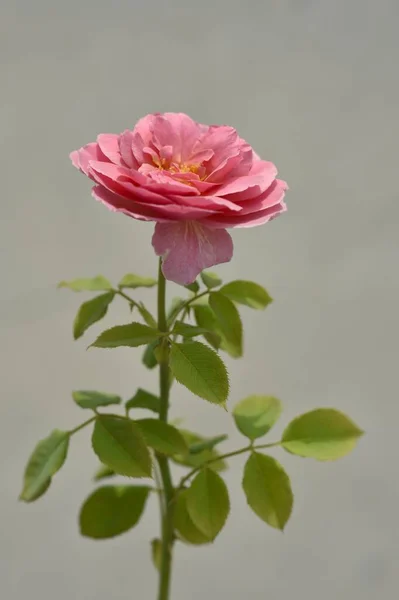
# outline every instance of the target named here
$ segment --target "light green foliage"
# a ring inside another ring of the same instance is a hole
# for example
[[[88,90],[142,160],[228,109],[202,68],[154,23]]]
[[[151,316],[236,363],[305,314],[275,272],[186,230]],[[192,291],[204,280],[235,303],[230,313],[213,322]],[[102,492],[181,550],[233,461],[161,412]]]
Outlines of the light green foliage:
[[[291,514],[293,503],[293,496],[289,478],[283,468],[274,458],[256,452],[252,452],[245,465],[243,481],[242,485],[249,505],[251,508],[260,518],[271,526],[278,529],[283,530]]]
[[[215,315],[213,311],[209,306],[204,304],[205,305],[195,305],[193,308],[195,319],[198,326],[208,331],[210,333],[204,333],[204,337],[209,344],[216,350],[220,348],[222,340],[221,332]]]
[[[353,450],[359,438],[363,435],[363,431],[358,428],[354,422],[338,410],[326,408],[320,408],[304,414],[293,420],[284,431],[282,439],[282,446],[291,453],[306,457],[311,457],[321,460],[335,460],[344,456]]]
[[[208,538],[213,540],[222,529],[229,513],[230,505],[227,487],[219,475],[213,471],[205,468],[197,474],[187,491],[186,504],[188,513],[196,527]]]
[[[139,321],[116,326],[102,332],[91,346],[105,348],[145,346],[142,361],[149,370],[161,365],[159,396],[139,387],[133,397],[125,401],[124,416],[98,413],[104,407],[121,404],[121,396],[90,390],[78,390],[71,393],[75,402],[80,408],[95,410],[93,417],[69,432],[55,430],[36,446],[26,468],[21,499],[29,503],[43,495],[66,459],[70,436],[93,422],[92,447],[101,462],[94,476],[94,482],[117,476],[151,478],[154,470],[154,486],[112,485],[100,486],[87,498],[81,509],[79,522],[82,535],[94,539],[108,539],[128,531],[138,523],[143,513],[150,491],[154,491],[160,503],[162,540],[157,537],[151,541],[151,553],[154,566],[160,573],[160,597],[169,598],[167,587],[169,577],[166,548],[171,551],[176,540],[193,545],[210,544],[224,527],[230,510],[229,494],[225,482],[217,473],[227,468],[227,461],[239,455],[247,455],[242,484],[248,504],[258,517],[273,528],[283,530],[292,512],[293,496],[288,475],[276,459],[258,452],[266,447],[281,446],[292,454],[324,460],[334,460],[350,452],[363,432],[345,415],[333,409],[318,409],[299,416],[288,425],[281,440],[266,444],[256,442],[276,424],[282,412],[281,402],[273,396],[250,395],[234,406],[233,417],[238,430],[247,438],[242,447],[222,454],[218,446],[228,438],[225,434],[208,438],[170,424],[170,389],[175,379],[195,395],[225,408],[229,392],[229,380],[226,368],[218,353],[221,349],[235,359],[243,355],[243,327],[237,305],[263,310],[273,301],[267,291],[256,282],[239,280],[224,284],[216,273],[203,271],[198,280],[179,289],[187,298],[174,298],[167,315],[165,309],[165,283],[160,262],[157,316],[160,324],[142,302],[132,298],[133,293],[123,289],[152,288],[158,283],[155,279],[129,273],[122,278],[115,290],[104,276],[60,282],[59,286],[78,292],[87,291],[101,293],[81,305],[74,322],[74,339],[80,338],[88,328],[106,315],[109,306],[116,294],[126,300]],[[137,409],[152,410],[154,418],[132,419],[125,415]],[[179,481],[170,475],[170,461],[187,468]],[[201,335],[209,345],[193,340]],[[140,376],[139,371],[133,371],[133,378]]]
[[[184,287],[195,294],[199,291],[200,287],[197,281],[195,281],[192,283],[184,286]]]
[[[100,320],[106,315],[109,305],[114,298],[114,292],[107,292],[109,293],[102,294],[82,304],[79,309],[74,321],[73,328],[73,335],[75,340],[80,338],[89,327]]]
[[[134,422],[139,428],[147,445],[154,449],[158,453],[169,455],[180,454],[185,454],[188,450],[187,445],[179,430],[169,424],[156,419],[141,419]]]
[[[184,466],[195,468],[205,464],[209,461],[211,461],[208,467],[215,471],[220,471],[225,470],[227,466],[226,463],[218,458],[219,454],[213,447],[216,445],[215,440],[222,441],[228,436],[220,436],[208,439],[201,436],[188,430],[180,429],[180,431],[188,446],[188,452],[182,455],[173,455],[173,461]],[[204,446],[203,450],[200,446]]]
[[[82,278],[69,281],[62,281],[58,284],[58,288],[68,288],[76,292],[87,291],[105,291],[112,290],[112,284],[104,277],[100,275],[92,278]]]
[[[280,416],[282,411],[282,406],[280,401],[276,398],[269,396],[252,395],[239,402],[233,409],[233,415],[237,428],[247,437],[252,440],[264,436],[276,422]]]
[[[119,474],[132,477],[151,477],[152,466],[150,454],[145,442],[142,434],[138,426],[128,419],[111,415],[102,415],[97,417],[92,438],[92,443],[93,449],[102,463],[106,465]]]
[[[113,394],[89,390],[80,390],[78,391],[73,391],[72,394],[73,399],[78,406],[84,409],[95,409],[101,407],[112,405],[116,405],[120,404],[122,400],[120,396]]]
[[[87,537],[95,539],[106,539],[111,538],[126,532],[137,524],[143,512],[150,488],[146,486],[139,486],[125,485],[113,486],[109,485],[98,488],[87,498],[81,509],[79,520],[81,534]]]
[[[272,299],[264,288],[258,284],[251,281],[237,280],[224,285],[219,291],[224,295],[230,298],[234,302],[248,306],[254,309],[263,309],[272,302]]]
[[[218,355],[209,347],[199,342],[189,342],[191,343],[172,344],[170,359],[170,368],[177,381],[184,385],[194,394],[212,403],[224,405],[227,399],[229,390],[229,382],[226,367]]]
[[[217,287],[221,285],[222,281],[216,273],[209,271],[203,271],[201,274],[201,278],[204,284],[208,289],[212,289]]]
[[[160,407],[160,401],[159,397],[139,387],[136,394],[130,399],[126,402],[125,406],[128,411],[134,408],[139,408],[151,410],[152,412],[159,413]]]
[[[159,538],[155,538],[151,540],[151,556],[154,567],[155,567],[159,572],[161,567],[162,553],[162,543],[160,539]]]
[[[180,539],[186,543],[197,545],[205,544],[212,541],[212,537],[206,535],[196,527],[187,510],[187,496],[188,490],[185,490],[178,493],[174,513],[174,525]]]
[[[225,434],[221,434],[223,435],[216,436],[212,438],[205,439],[202,441],[197,443],[190,446],[190,454],[197,454],[201,453],[205,450],[212,450],[215,446],[224,441],[229,437]]]
[[[144,305],[143,303],[138,303],[137,307],[143,319],[148,326],[155,329],[157,328],[157,324],[156,321],[152,315],[147,309]]]
[[[204,328],[194,326],[177,320],[174,325],[173,332],[171,332],[175,335],[180,335],[186,338],[190,338],[207,333],[207,330]]]
[[[69,441],[69,432],[57,430],[52,431],[49,436],[39,441],[30,457],[25,470],[23,488],[19,499],[27,502],[31,502],[43,495],[50,485],[52,477],[63,465],[67,456]]]
[[[132,347],[136,347],[147,344],[158,339],[161,334],[155,329],[141,323],[133,322],[131,324],[116,326],[104,331],[100,335],[92,345],[93,347],[106,348],[113,348],[125,346]]]
[[[216,315],[218,326],[222,334],[222,348],[228,352],[232,357],[237,358],[242,356],[243,352],[243,335],[241,319],[238,310],[230,299],[219,292],[211,292],[209,299],[209,305]]]
[[[118,285],[119,288],[130,288],[134,289],[142,287],[151,288],[149,287],[153,287],[158,284],[155,279],[147,277],[143,277],[133,274],[128,273],[121,280]]]
[[[158,340],[155,340],[155,341],[147,345],[143,353],[142,359],[142,363],[149,369],[154,369],[157,365],[158,363],[155,355],[154,352],[155,347],[159,344]]]
[[[98,481],[109,478],[115,476],[115,472],[110,468],[106,465],[101,464],[103,465],[100,465],[95,473],[94,477],[94,481]]]

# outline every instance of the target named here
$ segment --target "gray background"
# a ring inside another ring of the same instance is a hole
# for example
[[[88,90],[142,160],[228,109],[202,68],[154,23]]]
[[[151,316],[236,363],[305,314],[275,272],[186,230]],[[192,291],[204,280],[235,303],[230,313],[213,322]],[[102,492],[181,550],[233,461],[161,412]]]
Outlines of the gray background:
[[[140,351],[84,351],[104,323],[73,344],[70,325],[82,296],[54,289],[59,279],[103,273],[115,280],[127,271],[154,275],[157,263],[150,244],[152,226],[112,214],[89,197],[90,184],[71,167],[67,154],[102,132],[120,132],[149,111],[185,111],[200,122],[233,124],[263,157],[274,161],[290,186],[288,213],[267,226],[233,233],[236,248],[233,262],[218,269],[221,276],[253,278],[266,285],[276,301],[265,313],[242,310],[246,333],[246,360],[229,363],[232,385],[231,403],[250,393],[273,393],[284,401],[285,413],[276,433],[295,415],[316,406],[337,406],[349,414],[368,432],[355,452],[340,463],[320,464],[277,453],[291,475],[296,498],[293,517],[283,535],[263,525],[246,507],[240,486],[243,458],[235,459],[227,476],[232,498],[232,515],[214,546],[197,549],[177,547],[173,586],[173,599],[231,598],[369,599],[397,597],[398,578],[394,570],[398,560],[397,401],[398,219],[397,152],[399,87],[397,74],[399,13],[397,0],[325,0],[189,1],[3,0],[0,8],[1,126],[1,326],[2,330],[0,451],[1,461],[1,595],[5,600],[40,599],[155,598],[155,579],[147,542],[157,531],[158,508],[152,503],[136,530],[112,541],[95,543],[79,537],[75,518],[81,502],[91,489],[90,475],[97,462],[90,452],[89,432],[81,432],[73,441],[69,459],[46,496],[34,505],[17,503],[24,463],[34,444],[53,427],[70,428],[83,418],[70,399],[70,389],[97,388],[131,396],[138,384],[156,390],[155,378],[139,365]],[[186,426],[212,434],[229,431],[228,450],[242,443],[229,415],[175,387],[173,415],[184,415]],[[106,324],[126,321],[129,313],[121,301],[116,303]]]

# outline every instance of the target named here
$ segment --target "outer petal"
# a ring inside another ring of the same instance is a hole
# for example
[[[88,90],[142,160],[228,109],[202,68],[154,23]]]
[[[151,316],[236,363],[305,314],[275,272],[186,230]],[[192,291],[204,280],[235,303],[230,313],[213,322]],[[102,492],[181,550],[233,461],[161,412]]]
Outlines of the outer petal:
[[[268,188],[272,184],[276,177],[277,173],[277,169],[273,163],[264,161],[259,161],[253,164],[251,171],[248,175],[237,178],[222,185],[218,190],[218,195],[226,196],[227,195],[229,199],[236,202],[246,200],[260,194]],[[257,194],[253,193],[257,190]]]
[[[213,214],[213,211],[206,210],[201,208],[181,206],[172,204],[167,205],[163,205],[147,201],[141,201],[142,197],[139,194],[147,191],[143,188],[137,187],[137,198],[133,195],[127,197],[114,189],[101,185],[97,185],[92,190],[93,196],[100,200],[112,210],[122,212],[131,216],[139,219],[143,217],[147,220],[160,221],[173,221],[196,220],[201,220]]]
[[[115,134],[99,134],[97,137],[97,142],[101,150],[111,163],[119,165],[123,164],[122,163],[121,156],[119,146],[119,135]]]
[[[86,145],[78,150],[71,152],[70,157],[73,165],[77,168],[87,176],[92,178],[89,172],[89,163],[91,160],[102,161],[108,162],[108,158],[104,155],[96,142],[94,142]]]
[[[228,232],[222,229],[210,229],[198,222],[188,221],[184,222],[156,223],[152,243],[156,254],[163,257],[162,269],[166,279],[170,280],[182,285],[186,285],[193,282],[202,270],[231,260],[233,253],[233,242]]]
[[[255,213],[261,210],[280,204],[284,197],[288,186],[283,180],[276,179],[264,192],[257,197],[238,204],[242,207],[241,215],[245,215]]]
[[[108,190],[100,185],[92,187],[92,196],[97,200],[104,204],[108,209],[114,212],[120,212],[126,215],[139,220],[150,221],[156,220],[156,217],[150,214],[146,214],[144,215],[134,211],[133,204],[125,198]],[[149,212],[147,208],[147,213]]]
[[[271,186],[258,198],[243,203],[243,208],[241,212],[236,215],[228,214],[219,214],[205,218],[205,224],[209,227],[214,228],[250,227],[260,225],[270,220],[282,212],[286,212],[286,206],[283,201],[287,185],[284,181],[279,180],[275,180]]]
[[[133,132],[129,130],[125,130],[119,137],[119,148],[122,159],[126,166],[130,168],[138,169],[140,165],[137,161],[133,154],[132,150],[133,140]]]
[[[271,220],[287,210],[286,204],[282,201],[278,205],[267,208],[254,213],[248,214],[242,216],[221,218],[216,216],[207,218],[203,222],[207,227],[216,229],[223,228],[247,228],[261,225]]]
[[[186,196],[174,194],[170,194],[169,197],[171,201],[183,206],[194,207],[198,207],[217,212],[224,212],[232,213],[240,212],[243,207],[225,198],[221,198],[216,195]]]

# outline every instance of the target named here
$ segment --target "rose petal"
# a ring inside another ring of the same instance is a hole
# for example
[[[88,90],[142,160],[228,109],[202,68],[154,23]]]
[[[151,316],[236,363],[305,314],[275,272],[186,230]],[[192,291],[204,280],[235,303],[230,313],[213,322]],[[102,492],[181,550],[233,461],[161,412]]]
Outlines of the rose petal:
[[[213,210],[207,210],[197,207],[182,206],[171,204],[165,204],[161,205],[156,202],[150,202],[151,198],[150,192],[144,188],[132,186],[135,193],[130,193],[129,198],[115,190],[101,184],[93,188],[93,195],[108,205],[111,209],[122,212],[136,218],[147,217],[147,220],[162,221],[174,221],[201,220],[213,214]],[[147,192],[148,198],[143,197]]]
[[[155,113],[147,115],[139,120],[136,124],[134,128],[133,133],[135,139],[138,146],[147,146],[151,141],[153,137],[153,126],[154,122],[160,113]],[[138,160],[139,160],[135,153],[135,149],[133,147],[133,152]]]
[[[139,164],[135,158],[132,151],[133,139],[133,134],[130,130],[126,130],[119,136],[119,148],[122,159],[126,166],[138,170]]]
[[[100,134],[97,138],[97,142],[100,148],[103,153],[113,164],[120,165],[122,164],[121,156],[119,146],[119,135],[113,134]]]
[[[203,221],[204,225],[210,228],[220,229],[231,228],[248,228],[264,224],[287,210],[286,204],[282,201],[279,204],[256,212],[241,216],[223,217],[222,215],[218,216],[210,216]]]
[[[87,176],[92,178],[89,172],[89,162],[92,160],[104,161],[108,162],[108,160],[99,148],[98,144],[94,142],[86,145],[78,150],[71,153],[70,156],[73,165],[77,168]]]
[[[172,130],[176,133],[176,147],[173,148],[173,157],[179,161],[184,163],[189,160],[192,154],[194,145],[203,132],[203,127],[184,113],[164,113],[164,117],[170,125]],[[162,145],[172,144],[171,140],[166,140]]]
[[[233,253],[233,242],[228,232],[222,229],[209,229],[199,222],[191,221],[186,222],[158,223],[156,224],[152,242],[156,254],[163,257],[162,268],[165,278],[182,285],[186,285],[194,281],[202,270],[231,260]]]
[[[150,221],[156,220],[153,209],[148,207],[140,213],[135,212],[135,203],[99,185],[92,187],[92,196],[97,200],[104,204],[108,209],[114,212],[120,212],[126,215],[139,220]],[[159,216],[157,220],[161,220]]]
[[[278,205],[284,199],[285,192],[288,188],[286,182],[276,179],[265,191],[256,198],[245,201],[241,204],[242,210],[240,215],[244,215],[257,212],[266,208]]]
[[[258,161],[253,167],[248,175],[232,179],[221,186],[218,190],[218,195],[226,196],[226,194],[231,201],[240,201],[245,200],[254,196],[254,194],[248,193],[249,188],[254,188],[258,190],[258,195],[267,189],[272,184],[276,177],[277,173],[277,169],[273,163],[264,161]]]

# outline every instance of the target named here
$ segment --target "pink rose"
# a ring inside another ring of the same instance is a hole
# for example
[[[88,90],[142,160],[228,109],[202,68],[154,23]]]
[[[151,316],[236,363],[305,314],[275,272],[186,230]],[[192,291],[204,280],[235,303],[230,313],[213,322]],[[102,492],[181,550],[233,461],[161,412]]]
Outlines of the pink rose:
[[[92,192],[94,197],[104,203],[112,210],[122,212],[136,219],[157,222],[152,240],[156,254],[163,257],[163,271],[166,278],[180,284],[192,283],[202,270],[230,260],[233,253],[233,242],[226,228],[258,226],[265,223],[287,209],[283,200],[287,184],[276,178],[277,170],[273,163],[261,160],[248,144],[242,139],[232,127],[201,125],[182,113],[150,114],[140,120],[132,131],[127,130],[120,134],[100,134],[95,141],[70,154],[73,165],[95,182]]]

